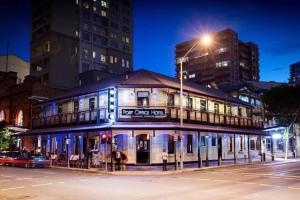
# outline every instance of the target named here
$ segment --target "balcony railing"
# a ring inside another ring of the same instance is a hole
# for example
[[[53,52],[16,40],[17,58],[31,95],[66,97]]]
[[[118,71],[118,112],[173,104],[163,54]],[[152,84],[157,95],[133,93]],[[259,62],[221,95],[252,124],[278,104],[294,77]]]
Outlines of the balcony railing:
[[[244,117],[228,115],[209,112],[202,111],[198,110],[194,110],[184,109],[183,112],[183,118],[185,123],[200,124],[216,124],[220,125],[236,127],[255,128],[263,128],[263,121],[257,121],[253,120],[249,117]],[[149,107],[145,108],[131,107],[125,106],[127,107],[119,107],[119,112],[118,121],[174,121],[179,122],[180,118],[180,108],[176,107]],[[144,116],[141,117],[137,116],[130,116],[126,115],[126,116],[122,115],[122,109],[142,110],[145,109],[165,109],[165,116],[156,116],[158,117]]]
[[[70,126],[83,125],[92,124],[103,123],[107,122],[106,116],[107,114],[107,109],[94,109],[96,110],[86,111],[80,111],[76,113],[63,113],[63,114],[44,117],[33,117],[32,120],[32,128],[44,128],[59,127]]]
[[[75,113],[66,113],[58,115],[45,117],[36,117],[32,119],[32,128],[45,128],[58,127],[71,126],[92,124],[96,124],[108,122],[107,115],[107,109],[97,109],[90,111],[82,111]],[[197,110],[192,110],[184,109],[183,114],[184,123],[199,124],[217,125],[233,127],[254,128],[263,128],[263,122],[254,120],[248,117],[233,116],[229,115],[208,112]],[[180,109],[177,107],[149,107],[145,108],[131,107],[125,106],[127,107],[118,107],[118,116],[116,117],[116,121],[125,122],[133,121],[137,122],[162,121],[169,122],[167,121],[179,122],[180,118]],[[131,113],[124,115],[122,114],[123,109],[130,111],[153,111],[164,111],[159,114],[141,115],[135,115]]]

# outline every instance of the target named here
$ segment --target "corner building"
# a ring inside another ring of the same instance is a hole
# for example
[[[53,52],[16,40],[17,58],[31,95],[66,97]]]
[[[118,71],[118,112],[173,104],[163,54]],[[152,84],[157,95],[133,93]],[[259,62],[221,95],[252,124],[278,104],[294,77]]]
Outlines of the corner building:
[[[270,144],[266,144],[267,135],[262,131],[263,121],[257,121],[252,111],[252,106],[215,89],[207,88],[191,82],[184,82],[184,124],[181,128],[179,123],[180,115],[179,97],[180,85],[178,80],[164,75],[144,70],[139,70],[128,74],[109,78],[100,82],[70,90],[53,98],[33,106],[32,127],[31,131],[22,134],[23,140],[32,140],[32,148],[41,148],[43,153],[65,154],[67,158],[75,155],[80,161],[87,153],[87,149],[91,149],[94,153],[92,160],[93,165],[97,166],[106,161],[111,162],[111,151],[117,148],[128,156],[127,164],[140,165],[153,165],[162,163],[161,156],[164,148],[169,152],[169,163],[174,163],[175,159],[179,160],[180,151],[183,146],[183,158],[185,163],[192,162],[199,162],[203,160],[217,160],[219,156],[224,160],[232,160],[251,158],[252,160],[258,159],[261,152],[271,151]],[[102,140],[103,136],[110,138],[109,144],[105,144]]]

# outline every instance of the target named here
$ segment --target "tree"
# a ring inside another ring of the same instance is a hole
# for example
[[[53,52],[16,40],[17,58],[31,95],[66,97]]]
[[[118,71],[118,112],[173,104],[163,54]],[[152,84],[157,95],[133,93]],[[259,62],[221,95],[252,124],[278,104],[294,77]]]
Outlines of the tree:
[[[7,150],[8,150],[10,146],[12,141],[11,139],[11,135],[12,133],[8,130],[10,129],[4,128],[0,130],[0,151]]]
[[[286,148],[285,157],[287,160],[287,149],[290,136],[289,132],[294,123],[300,123],[300,86],[292,86],[284,85],[286,86],[275,87],[270,90],[263,95],[262,99],[265,105],[265,109],[269,117],[273,117],[277,120],[278,124],[287,127],[285,132],[286,144]]]

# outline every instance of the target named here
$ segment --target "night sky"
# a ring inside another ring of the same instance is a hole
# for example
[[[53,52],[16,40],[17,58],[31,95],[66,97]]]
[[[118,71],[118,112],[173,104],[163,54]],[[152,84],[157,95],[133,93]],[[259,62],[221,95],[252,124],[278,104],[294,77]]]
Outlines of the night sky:
[[[244,41],[252,41],[258,44],[260,51],[260,62],[261,80],[266,81],[287,81],[289,74],[289,65],[300,60],[300,3],[295,0],[281,0],[265,1],[254,0],[250,1],[242,0],[238,1],[226,0],[221,1],[207,0],[135,0],[134,7],[134,69],[145,68],[172,76],[175,76],[175,44],[200,36],[202,32],[219,31],[225,28],[230,28],[238,32],[239,38]],[[18,55],[26,60],[29,60],[30,24],[30,5],[29,0],[21,0],[17,1],[9,0],[0,0],[0,22],[1,26],[0,35],[0,54],[5,54],[6,48],[6,42],[10,41],[10,52]]]

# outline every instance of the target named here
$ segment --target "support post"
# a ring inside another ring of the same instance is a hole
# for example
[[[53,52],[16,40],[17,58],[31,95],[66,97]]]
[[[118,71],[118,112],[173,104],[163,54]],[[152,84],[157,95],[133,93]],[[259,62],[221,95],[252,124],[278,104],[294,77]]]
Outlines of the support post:
[[[234,133],[233,141],[234,155],[234,164],[238,163],[236,161],[236,136]]]
[[[252,162],[250,150],[250,135],[246,136],[249,138],[247,138],[247,142],[248,156],[248,163],[251,163]]]
[[[272,136],[271,139],[271,160],[274,161],[275,160],[274,153],[274,144]]]
[[[69,134],[67,134],[66,143],[66,150],[67,164],[67,168],[70,168],[70,164],[69,153],[69,142],[70,144],[69,138]]]
[[[209,165],[208,152],[209,151],[208,146],[208,142],[209,136],[207,135],[206,134],[205,139],[206,153],[206,167],[210,166]]]
[[[177,140],[174,139],[174,158],[175,170],[177,170],[177,150],[176,146],[178,138],[178,134],[177,136],[176,131],[175,129],[175,133],[176,137],[175,135],[174,138],[177,137]]]
[[[198,133],[198,139],[197,137],[198,141],[198,168],[201,168],[202,167],[202,163],[201,148],[201,134],[199,130]]]
[[[111,132],[110,136],[111,134],[111,143],[110,141],[111,147],[111,154],[110,152],[111,158],[111,171],[115,171],[114,161],[113,158],[113,138],[112,131],[109,132]]]

